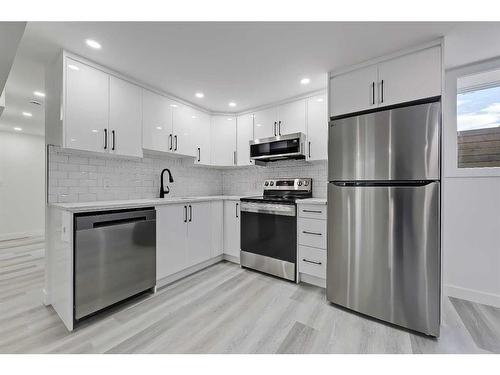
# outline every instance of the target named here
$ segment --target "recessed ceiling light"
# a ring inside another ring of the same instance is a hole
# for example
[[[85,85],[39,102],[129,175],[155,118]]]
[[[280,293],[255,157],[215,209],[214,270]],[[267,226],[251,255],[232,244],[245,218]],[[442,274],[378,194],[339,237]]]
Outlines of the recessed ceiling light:
[[[44,97],[46,96],[44,92],[38,91],[34,91],[33,94],[38,97]]]
[[[175,108],[179,107],[175,104],[171,104],[170,106],[174,108]]]
[[[323,98],[319,98],[318,97],[317,102],[323,102]]]
[[[232,101],[227,104],[231,107],[236,107],[237,104],[234,102]]]
[[[190,117],[194,118],[192,119],[196,119],[198,117],[194,115]]]
[[[87,45],[88,46],[94,49],[101,49],[101,44],[98,42],[94,40],[90,39],[86,39],[86,41],[85,41]]]
[[[197,98],[203,98],[204,96],[205,95],[201,92],[196,92],[195,95]]]
[[[310,79],[308,78],[305,78],[301,79],[300,83],[304,85],[308,84],[310,83]]]
[[[75,65],[71,64],[68,64],[68,68],[73,70],[78,71],[79,69],[79,67]]]
[[[23,116],[28,117],[32,117],[33,116],[32,113],[28,112],[22,112]]]
[[[20,127],[14,127],[13,129],[16,131],[22,131],[22,128]]]

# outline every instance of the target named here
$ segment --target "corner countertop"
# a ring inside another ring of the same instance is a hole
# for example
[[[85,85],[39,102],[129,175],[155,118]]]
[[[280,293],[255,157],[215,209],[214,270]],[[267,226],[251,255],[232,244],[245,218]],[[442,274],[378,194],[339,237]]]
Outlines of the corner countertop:
[[[218,196],[205,196],[183,197],[160,198],[148,199],[125,200],[105,201],[84,202],[76,203],[52,203],[48,206],[55,208],[75,213],[116,209],[137,208],[154,206],[154,207],[168,204],[172,204],[190,202],[217,201],[220,200],[238,200],[243,196],[234,196],[220,195]]]
[[[295,202],[298,204],[307,204],[326,205],[327,203],[327,199],[325,198],[306,198],[304,199],[300,199]]]

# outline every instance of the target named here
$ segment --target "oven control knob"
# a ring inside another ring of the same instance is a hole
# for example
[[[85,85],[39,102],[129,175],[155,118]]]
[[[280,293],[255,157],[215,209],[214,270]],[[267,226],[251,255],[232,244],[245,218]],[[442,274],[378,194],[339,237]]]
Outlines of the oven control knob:
[[[270,183],[270,186],[273,186],[274,184],[274,182],[272,180]]]
[[[298,184],[298,186],[302,186],[302,181],[299,181]]]
[[[269,184],[269,182],[267,181],[265,181],[265,186],[268,186]]]
[[[309,184],[309,183],[306,179],[304,182],[305,187],[306,186],[310,185]]]

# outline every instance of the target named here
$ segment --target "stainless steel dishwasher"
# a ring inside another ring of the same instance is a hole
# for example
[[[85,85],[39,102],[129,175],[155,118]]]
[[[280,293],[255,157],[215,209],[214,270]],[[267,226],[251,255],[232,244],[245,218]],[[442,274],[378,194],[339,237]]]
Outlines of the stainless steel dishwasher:
[[[156,283],[156,213],[154,208],[138,209],[87,213],[75,215],[74,280],[74,319],[77,321],[123,300],[155,287]]]

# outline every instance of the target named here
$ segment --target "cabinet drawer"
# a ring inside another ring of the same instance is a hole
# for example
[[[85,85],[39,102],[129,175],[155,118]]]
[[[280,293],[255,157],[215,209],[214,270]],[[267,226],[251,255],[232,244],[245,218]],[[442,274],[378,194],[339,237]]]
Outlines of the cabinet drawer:
[[[298,225],[298,241],[300,245],[309,246],[324,249],[326,249],[326,230],[326,220],[321,220],[305,218],[299,218]]]
[[[299,204],[298,207],[299,212],[298,215],[300,217],[326,220],[327,214],[327,206],[325,205],[315,205]]]
[[[317,249],[309,247],[299,245],[299,253],[298,264],[299,272],[318,277],[324,279],[326,278],[326,260],[327,252],[322,249]]]

